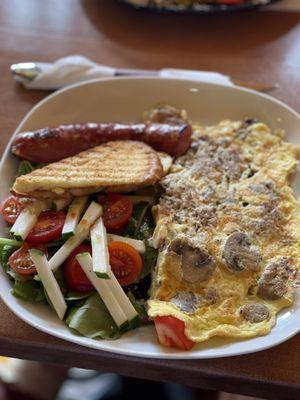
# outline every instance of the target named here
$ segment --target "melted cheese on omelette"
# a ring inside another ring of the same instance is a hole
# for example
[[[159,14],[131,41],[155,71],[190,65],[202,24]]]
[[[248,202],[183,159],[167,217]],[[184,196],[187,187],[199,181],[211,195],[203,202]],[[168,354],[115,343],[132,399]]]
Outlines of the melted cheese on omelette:
[[[187,336],[198,343],[214,336],[223,336],[243,338],[267,334],[276,322],[276,315],[281,309],[290,305],[293,300],[293,287],[300,264],[300,205],[294,196],[289,183],[290,174],[294,171],[299,153],[298,147],[283,141],[282,133],[272,133],[265,124],[253,122],[235,122],[226,120],[213,127],[194,126],[194,136],[191,149],[174,163],[169,174],[160,182],[164,191],[159,204],[153,210],[157,225],[153,237],[153,244],[160,250],[156,268],[153,273],[151,295],[148,301],[148,313],[151,318],[158,316],[171,315],[185,322]]]

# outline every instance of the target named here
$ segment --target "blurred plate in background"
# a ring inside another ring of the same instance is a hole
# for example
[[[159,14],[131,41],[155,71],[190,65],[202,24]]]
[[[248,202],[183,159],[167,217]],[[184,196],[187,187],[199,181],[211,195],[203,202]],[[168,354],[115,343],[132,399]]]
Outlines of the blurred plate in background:
[[[129,4],[137,8],[142,9],[146,9],[158,12],[185,13],[205,14],[212,13],[226,12],[246,10],[253,9],[261,6],[265,6],[272,3],[279,0],[246,0],[243,2],[238,3],[238,0],[223,0],[225,4],[218,4],[217,1],[215,2],[207,0],[207,2],[201,0],[190,5],[178,4],[183,1],[177,0],[119,0],[125,3]]]

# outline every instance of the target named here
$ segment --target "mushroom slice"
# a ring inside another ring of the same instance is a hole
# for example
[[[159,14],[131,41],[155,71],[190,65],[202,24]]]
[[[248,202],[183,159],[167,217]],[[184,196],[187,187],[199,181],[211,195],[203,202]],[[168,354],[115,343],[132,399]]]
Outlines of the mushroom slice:
[[[196,309],[203,304],[203,299],[200,295],[190,292],[181,291],[176,294],[171,300],[171,302],[177,306],[180,310],[184,312],[191,313],[195,312]]]
[[[144,113],[143,118],[145,122],[164,123],[172,123],[176,124],[180,123],[187,122],[187,115],[185,110],[178,109],[172,106],[165,104],[159,104],[158,106]]]
[[[281,256],[276,260],[269,263],[266,267],[258,282],[258,286],[257,295],[262,298],[268,300],[276,300],[281,298],[287,293],[288,289],[288,282],[290,278],[296,277],[296,272],[291,265],[291,260],[289,257],[285,257]]]
[[[213,274],[216,267],[215,262],[211,256],[204,250],[194,246],[187,238],[177,238],[172,241],[169,246],[168,251],[173,252],[180,256],[182,273],[183,279],[188,282],[193,283],[205,281],[209,279]]]
[[[205,292],[205,296],[206,300],[211,304],[214,304],[218,302],[219,300],[219,295],[217,289],[213,287],[208,287]]]
[[[226,267],[232,272],[237,273],[241,272],[245,270],[252,270],[256,271],[260,268],[261,260],[261,256],[259,250],[256,246],[252,245],[250,239],[245,233],[241,232],[233,232],[227,239],[224,246],[223,254],[223,258],[225,262]]]
[[[259,303],[249,303],[242,307],[240,311],[243,317],[248,321],[252,323],[258,323],[263,321],[269,318],[270,313],[268,307],[263,304]]]

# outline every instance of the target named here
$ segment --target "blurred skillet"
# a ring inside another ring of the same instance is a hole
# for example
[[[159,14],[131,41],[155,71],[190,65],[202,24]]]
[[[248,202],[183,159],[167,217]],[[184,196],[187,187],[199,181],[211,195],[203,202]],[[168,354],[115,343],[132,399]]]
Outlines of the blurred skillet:
[[[148,0],[119,0],[122,2],[133,6],[139,9],[147,9],[151,11],[165,13],[197,14],[205,14],[225,12],[248,10],[256,8],[270,4],[275,2],[279,0],[247,0],[242,3],[234,4],[234,0],[229,4],[231,0],[227,0],[227,4],[214,4],[209,2],[205,3],[201,3],[188,6],[182,5],[172,5],[158,6],[154,4],[154,1]]]

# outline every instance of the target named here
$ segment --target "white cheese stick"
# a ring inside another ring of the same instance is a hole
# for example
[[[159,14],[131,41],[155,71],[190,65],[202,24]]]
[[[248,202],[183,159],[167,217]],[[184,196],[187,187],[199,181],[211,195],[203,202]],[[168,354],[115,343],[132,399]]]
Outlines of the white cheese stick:
[[[17,218],[15,222],[10,231],[18,240],[25,240],[29,233],[37,222],[38,217],[41,212],[47,208],[47,203],[43,201],[36,201],[30,204],[23,209]]]
[[[108,272],[111,270],[109,262],[109,255],[107,243],[107,238],[106,229],[103,222],[101,216],[96,223],[95,223],[90,232],[92,249],[93,270],[98,277],[104,279],[109,279]]]
[[[38,274],[43,284],[51,302],[57,314],[61,320],[63,319],[67,308],[67,306],[60,288],[56,279],[52,271],[51,270],[45,254],[41,251],[37,249],[30,249],[29,252],[32,260],[36,268]]]
[[[109,286],[109,281],[104,280],[97,277],[97,276],[93,271],[93,262],[92,258],[89,253],[81,253],[76,256],[76,258],[88,278],[102,299],[108,310],[118,327],[121,327],[127,325],[128,321],[126,316],[120,305],[114,295]]]
[[[54,271],[66,260],[73,250],[87,238],[91,227],[94,223],[102,214],[102,208],[97,202],[92,202],[88,208],[77,226],[74,236],[68,239],[52,257],[49,261],[50,267]]]
[[[148,205],[153,205],[157,202],[156,201],[155,197],[149,196],[132,195],[130,196],[126,196],[129,197],[133,204],[137,204],[141,202],[146,202],[150,204]]]
[[[84,196],[82,197],[78,197],[73,200],[68,210],[68,211],[63,228],[62,232],[62,236],[65,238],[72,236],[75,234],[75,230],[78,224],[80,218],[83,212],[88,200],[88,196]]]
[[[52,201],[52,206],[51,208],[56,211],[59,211],[63,209],[71,202],[71,198],[65,199],[61,198],[63,199],[57,199]]]
[[[130,238],[125,237],[113,234],[107,234],[108,242],[114,242],[118,241],[126,243],[130,245],[135,248],[138,252],[143,253],[147,250],[146,249],[144,241]]]

